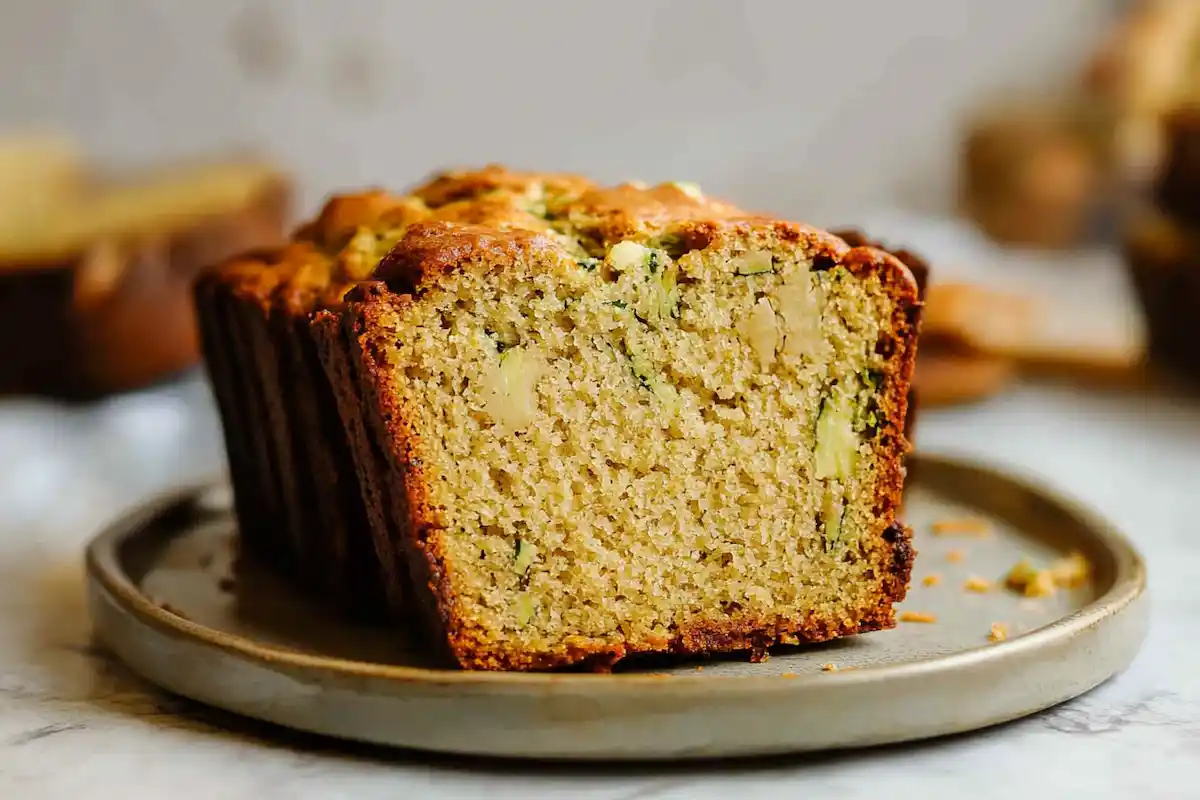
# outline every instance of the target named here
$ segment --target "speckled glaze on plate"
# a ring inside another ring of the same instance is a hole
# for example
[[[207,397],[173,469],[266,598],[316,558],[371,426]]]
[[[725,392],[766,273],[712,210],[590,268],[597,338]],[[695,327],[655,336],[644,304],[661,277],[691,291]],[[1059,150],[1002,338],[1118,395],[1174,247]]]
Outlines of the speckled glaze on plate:
[[[716,660],[643,664],[611,675],[462,672],[437,667],[403,631],[350,625],[333,618],[266,575],[241,573],[231,582],[231,545],[235,530],[227,488],[218,483],[180,491],[136,509],[95,538],[87,552],[91,614],[100,640],[134,669],[170,691],[237,713],[305,731],[380,744],[451,753],[524,758],[629,760],[730,757],[865,746],[968,731],[1021,717],[1077,696],[1128,666],[1141,646],[1148,625],[1145,564],[1124,537],[1074,503],[992,470],[927,455],[912,459],[905,516],[916,532],[917,559],[912,590],[900,610],[936,615],[936,623],[900,623],[898,628],[805,648],[779,649],[765,663],[751,664],[744,655]],[[978,594],[963,587],[972,576],[995,581],[1024,555],[1040,565],[1074,551],[1085,554],[1094,572],[1085,585],[1031,601],[1002,588]],[[985,518],[992,534],[983,538],[933,535],[932,522],[966,516]],[[996,621],[1008,626],[1009,639],[992,643],[987,635]],[[923,579],[933,573],[941,580],[927,587]]]

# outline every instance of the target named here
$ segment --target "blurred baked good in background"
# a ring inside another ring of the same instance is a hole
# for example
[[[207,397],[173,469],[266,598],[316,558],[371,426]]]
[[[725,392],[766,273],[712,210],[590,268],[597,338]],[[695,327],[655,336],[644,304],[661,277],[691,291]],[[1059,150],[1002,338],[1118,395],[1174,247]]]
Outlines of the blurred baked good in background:
[[[1200,379],[1200,338],[1196,333],[1200,320],[1200,110],[1185,106],[1170,114],[1165,125],[1164,159],[1149,196],[1149,202],[1130,221],[1125,231],[1124,252],[1132,283],[1147,324],[1151,357],[1165,366],[1195,379]]]
[[[1109,303],[1088,301],[1088,286],[1079,287],[1071,271],[1088,265],[1065,266],[1059,282],[1021,281],[1012,273],[1017,264],[979,265],[1002,274],[1000,281],[980,282],[964,278],[960,265],[933,261],[911,248],[900,248],[869,238],[855,229],[833,231],[851,245],[881,247],[901,259],[917,276],[923,302],[919,348],[910,406],[923,410],[984,401],[1014,386],[1021,377],[1049,378],[1095,388],[1130,388],[1143,385],[1150,379],[1146,369],[1146,346],[1139,327],[1128,323]],[[1064,284],[1068,294],[1082,295],[1082,302],[1069,302],[1063,291]]]
[[[1048,298],[1023,291],[1006,291],[960,282],[933,284],[927,294],[921,344],[923,351],[951,356],[957,364],[967,355],[980,361],[971,375],[981,388],[989,385],[996,391],[1018,374],[1056,377],[1096,385],[1131,385],[1144,381],[1145,348],[1143,342],[1114,321],[1090,318],[1090,308],[1085,304],[1068,308]]]
[[[1200,100],[1200,3],[1195,0],[1141,0],[1131,3],[1064,91],[1046,84],[1043,96],[1023,101],[1012,100],[985,110],[966,121],[960,156],[960,210],[986,234],[1001,244],[1061,248],[1084,244],[1097,235],[1111,242],[1112,220],[1121,218],[1148,188],[1170,154],[1171,138],[1165,129],[1175,109]]]
[[[199,268],[241,250],[274,244],[282,239],[288,212],[289,182],[277,168],[258,159],[224,158],[149,167],[115,175],[91,168],[70,142],[60,137],[22,136],[0,137],[0,392],[82,399],[148,386],[197,364],[198,350],[190,287]]]
[[[1110,141],[1116,167],[1135,180],[1148,179],[1156,170],[1162,156],[1164,141],[1161,122],[1178,106],[1200,97],[1200,62],[1195,57],[1200,44],[1200,4],[1193,0],[1136,0],[1098,48],[1084,69],[1082,91],[1104,105],[1111,120]]]
[[[1125,252],[1135,290],[1146,317],[1152,357],[1178,370],[1200,378],[1200,339],[1197,335],[1197,326],[1200,322],[1200,232],[1186,228],[1161,213],[1147,212],[1132,223],[1126,237]]]
[[[7,228],[16,225],[35,224],[38,217],[49,208],[80,191],[86,179],[82,155],[69,138],[53,133],[25,133],[0,136],[0,224]]]
[[[1104,175],[1102,156],[1085,130],[1081,114],[1070,114],[1059,107],[1015,106],[994,109],[973,120],[963,138],[959,187],[959,207],[987,236],[1000,243],[1046,247],[1067,247],[1083,239],[1102,206]]]
[[[1200,225],[1200,105],[1183,104],[1166,116],[1161,127],[1164,137],[1161,159],[1148,195],[1151,203],[1182,224],[1192,226]]]

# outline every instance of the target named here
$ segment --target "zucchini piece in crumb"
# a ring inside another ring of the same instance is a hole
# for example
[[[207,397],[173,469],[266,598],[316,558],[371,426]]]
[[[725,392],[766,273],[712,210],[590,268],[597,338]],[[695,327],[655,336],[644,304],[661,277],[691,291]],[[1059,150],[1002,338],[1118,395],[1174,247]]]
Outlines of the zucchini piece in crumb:
[[[659,319],[678,318],[679,314],[679,291],[677,281],[677,275],[678,269],[675,263],[668,260],[666,254],[653,251],[650,263],[665,262],[662,267],[652,270],[655,293],[655,306],[654,311]]]
[[[671,415],[677,413],[681,405],[681,399],[678,392],[644,356],[638,347],[626,341],[625,346],[625,353],[630,362],[632,372],[642,386],[653,393]]]
[[[776,351],[779,341],[779,332],[774,309],[767,297],[761,297],[742,320],[737,324],[736,329],[741,339],[752,349],[763,371],[769,371],[776,359]]]
[[[629,347],[629,358],[632,371],[644,388],[651,389],[656,377],[654,371],[648,362],[635,350]]]
[[[614,245],[608,252],[608,260],[613,268],[620,272],[627,272],[640,269],[646,264],[651,250],[647,247],[634,241],[623,241]]]
[[[537,552],[536,547],[532,544],[523,540],[518,539],[516,545],[513,566],[514,571],[520,576],[525,576],[537,557]]]
[[[505,350],[501,355],[498,363],[485,372],[482,381],[482,386],[486,412],[500,428],[510,431],[520,430],[533,422],[537,408],[536,384],[542,375],[546,366],[540,354],[533,347],[514,347]]]
[[[646,260],[645,286],[640,295],[638,303],[639,316],[645,321],[658,322],[678,316],[679,295],[677,281],[677,267],[664,251],[650,250]]]
[[[827,551],[831,550],[841,541],[842,527],[844,512],[844,491],[841,485],[834,481],[830,481],[825,487],[822,498],[821,511],[821,516],[823,523],[823,532],[824,544]]]
[[[484,331],[485,336],[491,341],[498,355],[502,355],[509,346],[502,340],[497,332],[486,328]]]
[[[664,409],[669,415],[673,415],[677,414],[681,407],[682,401],[676,389],[664,379],[660,377],[653,382],[650,388],[662,405]]]
[[[858,405],[858,413],[855,420],[855,430],[872,437],[877,431],[882,421],[882,415],[879,408],[878,395],[883,384],[883,373],[877,370],[863,369],[859,374],[863,386],[861,399]]]
[[[583,257],[577,259],[576,262],[579,267],[589,272],[594,272],[598,266],[602,263],[602,259],[594,257]]]
[[[863,384],[865,390],[870,393],[874,393],[878,391],[883,383],[883,374],[881,371],[872,369],[864,369],[859,372],[859,376]]]
[[[831,478],[846,480],[852,475],[857,459],[860,440],[854,429],[854,408],[849,397],[835,394],[826,398],[816,424],[815,465],[815,477],[822,480]]]
[[[735,256],[732,260],[737,275],[746,276],[769,274],[775,272],[773,255],[765,251],[751,251],[746,253]]]
[[[526,593],[521,593],[514,602],[513,610],[518,625],[523,626],[529,623],[535,615],[536,608],[532,597]]]
[[[785,277],[783,285],[776,288],[774,295],[783,323],[783,337],[782,351],[789,356],[814,359],[830,352],[832,347],[822,327],[822,299],[818,290],[813,286],[809,273],[804,272]]]
[[[646,288],[640,291],[636,303],[639,319],[644,322],[657,321],[678,316],[679,296],[677,282],[677,267],[665,251],[651,248],[632,241],[622,241],[609,250],[608,259],[613,269],[628,274],[644,269]]]

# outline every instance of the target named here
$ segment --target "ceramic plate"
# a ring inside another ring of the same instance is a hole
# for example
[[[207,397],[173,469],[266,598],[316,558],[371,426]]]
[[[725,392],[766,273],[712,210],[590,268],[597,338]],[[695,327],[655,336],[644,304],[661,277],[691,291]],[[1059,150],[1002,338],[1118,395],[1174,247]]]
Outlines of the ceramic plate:
[[[403,631],[351,625],[334,618],[265,574],[230,574],[234,531],[228,488],[218,483],[187,489],[141,507],[112,525],[88,547],[91,611],[100,640],[133,668],[168,690],[234,712],[302,730],[373,743],[459,754],[556,759],[672,759],[741,756],[864,746],[968,731],[1021,717],[1077,696],[1128,666],[1144,638],[1148,618],[1143,561],[1123,537],[1084,509],[1032,485],[981,467],[922,455],[912,460],[905,515],[915,532],[918,555],[912,585],[898,628],[816,646],[774,650],[765,663],[750,663],[745,655],[704,661],[642,663],[610,675],[464,672],[437,668]],[[1002,577],[1023,557],[1040,569],[1072,553],[1081,553],[1092,569],[1082,584],[1033,599],[1004,587]],[[991,635],[998,623],[1008,638]]]

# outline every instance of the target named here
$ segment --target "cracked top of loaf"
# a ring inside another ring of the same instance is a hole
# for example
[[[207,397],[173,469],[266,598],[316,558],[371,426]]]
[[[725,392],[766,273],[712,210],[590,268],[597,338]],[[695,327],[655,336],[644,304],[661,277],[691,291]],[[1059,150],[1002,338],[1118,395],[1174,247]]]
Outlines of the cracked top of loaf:
[[[216,267],[211,276],[231,284],[241,295],[280,305],[295,314],[338,305],[350,289],[366,281],[383,280],[411,290],[427,267],[450,263],[468,252],[548,247],[559,249],[577,258],[601,256],[616,242],[631,240],[690,249],[704,245],[725,229],[747,223],[768,224],[774,219],[705,195],[695,183],[671,182],[653,186],[632,182],[605,187],[578,175],[513,171],[497,164],[478,169],[441,172],[403,195],[380,189],[331,196],[315,219],[301,225],[283,247],[248,253]],[[793,238],[808,240],[815,250],[839,261],[851,248],[836,236],[802,225],[786,223]]]

